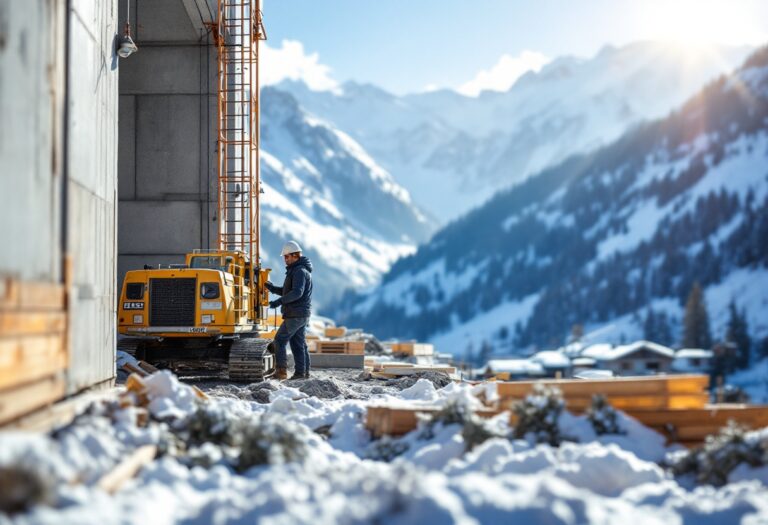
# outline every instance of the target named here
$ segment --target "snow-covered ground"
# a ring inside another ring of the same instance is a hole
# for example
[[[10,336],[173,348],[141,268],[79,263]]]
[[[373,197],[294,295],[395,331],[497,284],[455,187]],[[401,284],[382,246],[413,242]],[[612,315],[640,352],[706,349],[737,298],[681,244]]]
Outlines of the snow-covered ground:
[[[661,436],[620,414],[619,422],[626,434],[597,436],[587,418],[564,413],[557,422],[563,434],[577,440],[558,447],[494,436],[468,451],[461,425],[427,424],[401,438],[373,440],[362,424],[368,404],[479,406],[475,393],[483,389],[488,400],[494,395],[493,387],[451,383],[439,389],[428,379],[373,380],[348,372],[319,372],[313,379],[280,383],[273,381],[253,385],[201,384],[211,397],[206,403],[198,400],[192,389],[164,371],[148,378],[150,422],[145,428],[136,425],[136,409],[105,401],[54,435],[0,433],[0,466],[18,463],[36,468],[50,485],[50,506],[40,505],[28,512],[11,517],[0,514],[0,523],[154,524],[159,523],[217,524],[230,523],[540,523],[657,523],[666,525],[688,523],[768,523],[768,470],[738,467],[725,487],[696,486],[689,480],[677,480],[659,464],[669,452]],[[94,487],[94,481],[134,449],[145,444],[157,444],[163,454],[113,497]],[[223,430],[244,423],[253,433],[238,445],[223,444]],[[486,431],[501,436],[508,434],[506,414],[488,421]],[[245,449],[262,451],[265,463],[243,468]],[[215,422],[205,430],[211,442],[202,443],[200,426],[193,432],[194,421]]]

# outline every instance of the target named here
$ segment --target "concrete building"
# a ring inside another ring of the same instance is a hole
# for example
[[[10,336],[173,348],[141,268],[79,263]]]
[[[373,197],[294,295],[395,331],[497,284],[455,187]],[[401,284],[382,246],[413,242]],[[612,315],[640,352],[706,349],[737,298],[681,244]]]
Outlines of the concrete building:
[[[4,197],[0,213],[4,227],[0,229],[0,354],[0,420],[6,422],[61,397],[98,384],[110,384],[114,376],[117,161],[118,75],[121,64],[115,51],[118,17],[116,0],[31,0],[23,2],[1,2],[0,9],[0,113],[4,116],[0,132],[0,196]]]
[[[207,25],[215,20],[216,0],[135,0],[130,3],[130,19],[139,51],[121,63],[119,108],[120,140],[118,173],[119,183],[118,287],[127,270],[140,268],[147,264],[183,262],[183,254],[195,248],[217,248],[217,238],[216,105],[217,54]],[[125,12],[126,0],[120,0],[120,13]]]

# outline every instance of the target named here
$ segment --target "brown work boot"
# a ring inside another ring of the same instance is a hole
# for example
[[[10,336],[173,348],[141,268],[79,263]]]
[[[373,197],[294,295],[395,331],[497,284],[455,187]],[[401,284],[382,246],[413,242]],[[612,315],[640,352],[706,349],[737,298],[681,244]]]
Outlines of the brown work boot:
[[[288,379],[288,373],[286,368],[277,368],[275,374],[275,378],[278,380],[282,381]]]

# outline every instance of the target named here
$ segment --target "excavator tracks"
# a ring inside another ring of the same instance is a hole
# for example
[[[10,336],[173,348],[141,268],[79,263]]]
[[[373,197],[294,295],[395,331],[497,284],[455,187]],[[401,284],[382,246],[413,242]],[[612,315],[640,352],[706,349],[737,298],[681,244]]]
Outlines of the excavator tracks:
[[[264,380],[275,374],[275,358],[270,346],[271,340],[256,338],[247,338],[234,341],[230,349],[229,354],[228,376],[231,381],[253,382]]]

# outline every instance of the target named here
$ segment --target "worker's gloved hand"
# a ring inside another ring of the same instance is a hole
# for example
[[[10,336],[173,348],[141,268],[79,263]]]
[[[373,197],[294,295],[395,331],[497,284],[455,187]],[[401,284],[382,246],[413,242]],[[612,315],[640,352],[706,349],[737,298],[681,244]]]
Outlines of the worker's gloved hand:
[[[270,302],[269,304],[270,308],[276,308],[280,306],[281,302],[280,298],[275,300]]]
[[[265,282],[265,286],[271,293],[275,287],[275,285],[269,281],[267,281]]]

